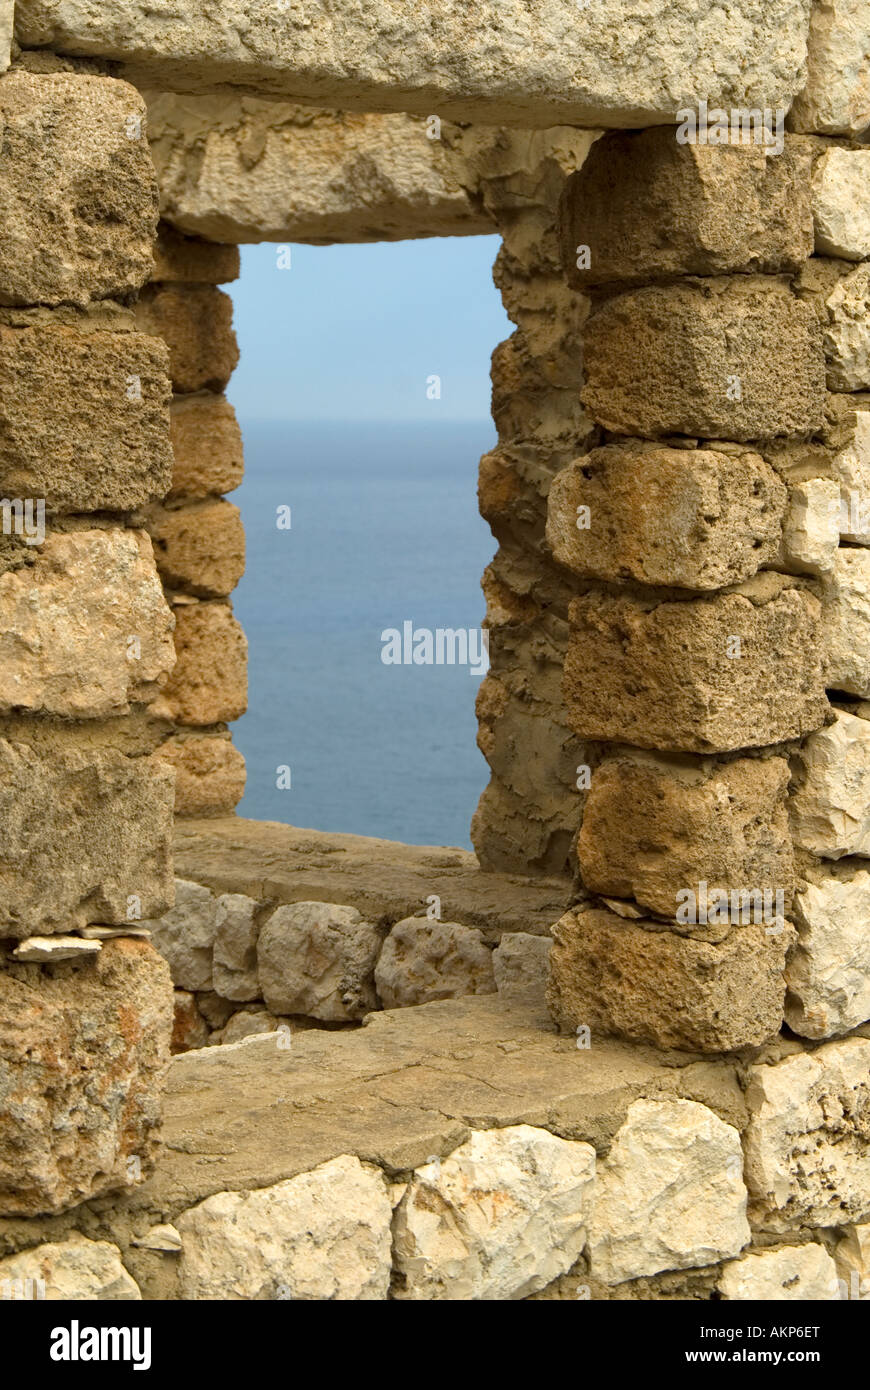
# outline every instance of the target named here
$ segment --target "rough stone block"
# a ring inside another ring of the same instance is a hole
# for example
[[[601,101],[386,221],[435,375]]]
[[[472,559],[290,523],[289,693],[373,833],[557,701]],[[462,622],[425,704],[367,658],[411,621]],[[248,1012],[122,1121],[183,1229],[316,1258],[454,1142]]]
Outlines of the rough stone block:
[[[821,428],[824,406],[825,373],[820,324],[812,309],[792,295],[787,285],[761,276],[712,279],[629,291],[606,301],[587,321],[584,338],[584,360],[588,383],[581,398],[597,422],[615,433],[655,437],[672,434],[745,441],[779,436],[800,437]]]
[[[153,755],[175,771],[175,816],[214,816],[230,814],[242,798],[245,788],[246,770],[244,757],[227,736],[190,735],[168,739]]]
[[[863,0],[827,0],[822,4],[812,5],[808,44],[806,85],[795,101],[790,119],[796,129],[834,135],[839,134],[860,136],[870,124],[870,20]]]
[[[644,584],[715,590],[750,577],[776,556],[782,533],[787,489],[771,467],[752,452],[735,455],[700,449],[607,446],[583,456],[555,475],[549,491],[547,540],[557,560],[576,573],[605,580],[632,579]]]
[[[151,930],[154,945],[168,963],[174,986],[191,991],[209,991],[213,989],[213,953],[217,929],[217,901],[208,889],[192,881],[175,879],[174,906],[159,919],[149,920],[142,924]]]
[[[92,718],[127,713],[132,703],[145,703],[155,695],[173,667],[172,618],[163,596],[148,537],[139,531],[96,529],[49,534],[30,565],[0,573],[0,709],[51,713],[71,718]]]
[[[870,264],[862,263],[839,278],[825,298],[822,322],[823,328],[823,343],[827,367],[826,379],[830,390],[836,392],[853,392],[870,388]]]
[[[794,868],[785,802],[790,770],[785,758],[741,759],[717,767],[635,754],[605,759],[593,772],[576,850],[585,887],[610,898],[634,899],[642,908],[667,918],[674,918],[682,891],[706,883],[710,889],[782,892],[786,911],[792,898]]]
[[[660,601],[591,593],[573,601],[570,610],[572,629],[565,665],[563,690],[569,726],[581,737],[631,743],[639,747],[706,752],[767,745],[806,734],[822,724],[828,712],[820,634],[821,603],[812,593],[768,572],[747,583],[737,592],[684,601]]]
[[[238,362],[239,351],[232,325],[232,301],[226,293],[211,285],[147,285],[136,305],[136,320],[141,331],[163,339],[169,348],[170,377],[175,392],[184,393],[206,390],[220,392],[225,388]]]
[[[833,145],[821,155],[814,167],[812,183],[813,211],[815,231],[815,249],[820,254],[858,261],[870,256],[870,151],[843,149]]]
[[[395,1297],[417,1301],[483,1301],[520,1299],[540,1290],[569,1269],[585,1246],[595,1170],[595,1151],[590,1144],[568,1141],[526,1124],[474,1133],[448,1157],[416,1170],[396,1210],[394,1230],[394,1263],[399,1282]]]
[[[788,489],[788,504],[782,534],[783,547],[782,558],[784,567],[792,571],[826,577],[832,574],[835,567],[839,542],[841,518],[841,494],[840,483],[833,479],[819,477],[793,482]]]
[[[841,1281],[841,1298],[844,1293],[847,1298],[865,1300],[870,1294],[870,1224],[864,1223],[840,1228],[840,1239],[834,1249],[833,1254],[838,1275]]]
[[[94,1195],[119,1190],[147,1175],[152,1165],[160,1117],[160,1095],[169,1051],[172,1017],[172,988],[166,964],[148,942],[122,937],[105,943],[95,960],[46,968],[3,961],[0,967],[0,1088],[4,1097],[4,1117],[0,1135],[0,1214],[30,1216],[67,1209]]]
[[[810,736],[800,750],[796,789],[789,802],[793,838],[797,845],[824,858],[838,859],[846,855],[870,855],[870,720],[837,710],[834,723]]]
[[[44,322],[34,326],[13,328],[0,325],[0,434],[3,440],[0,480],[4,497],[43,498],[49,511],[130,510],[164,494],[170,483],[172,461],[169,440],[169,404],[168,357],[164,343],[134,332],[81,331],[68,324]]]
[[[157,182],[142,128],[146,110],[140,94],[128,84],[101,77],[62,73],[39,75],[18,71],[8,74],[0,87],[0,119],[4,128],[0,157],[0,304],[85,305],[91,300],[134,295],[152,272],[152,242],[157,226]]]
[[[176,665],[159,701],[154,706],[155,713],[166,713],[182,725],[206,726],[239,718],[245,711],[247,703],[247,643],[242,630],[228,605],[216,602],[177,605],[173,610],[176,620],[175,639]]]
[[[611,131],[595,142],[581,169],[567,180],[560,210],[560,235],[563,261],[570,283],[579,289],[608,284],[638,284],[682,274],[719,275],[737,271],[769,273],[796,269],[813,251],[813,230],[810,200],[810,151],[788,139],[781,155],[770,157],[760,145],[734,143],[715,146],[677,143],[675,126],[663,126],[629,133]],[[579,247],[589,248],[589,269],[577,267]]]
[[[243,894],[223,894],[217,899],[216,928],[213,963],[213,988],[222,998],[243,1002],[259,999],[261,993],[257,968],[258,912],[261,904]]]
[[[11,59],[11,51],[14,29],[14,0],[0,0],[0,74],[8,69]]]
[[[240,252],[236,245],[221,245],[198,236],[187,236],[166,222],[160,222],[154,253],[154,265],[151,281],[161,283],[193,283],[217,285],[238,280],[240,273]],[[148,139],[153,142],[154,134],[149,113]],[[161,196],[165,195],[165,190],[161,185]]]
[[[206,1021],[198,1008],[196,994],[180,989],[174,989],[174,1003],[173,1026],[170,1052],[175,1055],[204,1047],[209,1043],[210,1030]]]
[[[791,1246],[777,1250],[750,1251],[739,1259],[725,1264],[717,1285],[719,1293],[727,1301],[831,1301],[839,1298],[836,1265],[823,1246],[814,1243],[801,1246]]]
[[[754,1223],[767,1231],[784,1232],[806,1227],[835,1227],[864,1219],[870,1207],[870,1166],[867,1161],[867,1146],[870,1139],[870,1040],[859,1038],[825,1044],[814,1051],[792,1056],[772,1065],[753,1066],[746,1095],[751,1117],[745,1136],[746,1178],[751,1198],[750,1213]]]
[[[590,1274],[609,1286],[662,1271],[703,1266],[738,1253],[750,1240],[739,1133],[702,1104],[687,1100],[641,1100],[633,1102],[604,1162],[599,1165],[589,1243]]]
[[[844,547],[838,550],[832,580],[825,590],[824,619],[828,668],[827,683],[829,688],[865,697],[870,696],[870,549]]]
[[[520,993],[530,990],[544,991],[549,978],[549,958],[552,945],[552,938],[522,932],[510,932],[503,935],[499,945],[493,953],[493,968],[496,987],[500,994]]]
[[[850,422],[847,426],[848,439],[834,454],[833,465],[834,472],[839,481],[841,497],[840,533],[844,540],[870,547],[870,409],[865,408],[849,410]]]
[[[159,573],[167,586],[205,598],[225,597],[234,589],[245,570],[245,536],[239,508],[224,500],[207,500],[181,508],[151,507],[147,524]]]
[[[222,396],[204,393],[173,399],[170,415],[170,434],[174,460],[171,483],[167,500],[192,500],[233,491],[243,480],[243,454],[241,434],[232,405]]]
[[[28,1296],[27,1288],[39,1290],[28,1295],[32,1299],[38,1297],[47,1301],[141,1301],[140,1289],[123,1266],[119,1249],[108,1242],[90,1240],[74,1231],[63,1242],[42,1244],[0,1261],[0,1298],[5,1297],[4,1290],[8,1285],[14,1299],[20,1290],[22,1299]]]
[[[375,966],[381,947],[381,937],[373,925],[365,921],[357,910],[346,906],[317,902],[307,902],[278,907],[262,926],[258,943],[259,978],[266,1006],[276,1014],[302,1014],[328,1021],[356,1020],[377,1007],[374,979]]]
[[[459,997],[469,994],[491,993],[495,991],[492,952],[486,945],[480,930],[459,924],[411,917],[395,924],[383,945],[375,971],[375,982],[382,1006],[388,1009],[427,1003],[433,1000]]]
[[[811,880],[795,899],[793,917],[798,936],[797,945],[790,958],[786,973],[788,989],[785,1018],[792,1031],[804,1037],[825,1038],[848,1032],[870,1019],[870,935],[866,929],[870,916],[870,868],[861,860],[844,861]]]
[[[705,929],[696,927],[697,936],[681,935],[673,926],[651,921],[629,921],[604,910],[571,910],[554,925],[548,1005],[560,1030],[571,1033],[582,1027],[590,1028],[593,1047],[597,1036],[617,1035],[667,1048],[706,1052],[723,1052],[763,1043],[779,1031],[783,1016],[785,955],[794,933],[786,924],[781,931],[761,925],[734,926],[724,937],[709,930],[707,934],[721,939],[700,939]]]

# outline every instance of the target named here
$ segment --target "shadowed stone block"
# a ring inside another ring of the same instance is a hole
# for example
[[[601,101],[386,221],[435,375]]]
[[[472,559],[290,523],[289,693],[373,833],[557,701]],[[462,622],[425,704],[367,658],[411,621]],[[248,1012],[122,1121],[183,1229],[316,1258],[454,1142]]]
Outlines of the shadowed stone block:
[[[227,736],[198,735],[190,733],[183,737],[174,737],[162,744],[154,756],[175,770],[175,816],[210,816],[225,815],[233,811],[244,794],[246,770],[244,757]]]
[[[240,272],[240,253],[237,245],[220,245],[197,236],[186,236],[168,223],[161,221],[154,251],[154,268],[150,280],[160,283],[193,283],[217,285],[238,280]],[[149,138],[153,135],[149,115]]]
[[[182,508],[153,507],[148,514],[147,525],[152,541],[158,570],[166,586],[206,598],[225,597],[234,589],[245,570],[245,535],[240,512],[236,506],[224,500],[205,500]]]
[[[233,491],[243,480],[243,454],[241,434],[232,405],[221,395],[202,393],[173,399],[170,414],[170,433],[174,463],[168,500],[197,499]]]
[[[247,644],[243,631],[226,603],[210,602],[175,606],[174,612],[176,620],[175,645],[177,660],[171,677],[153,708],[157,715],[165,714],[179,723],[196,726],[206,726],[239,718],[245,711],[247,703]]]
[[[136,321],[143,332],[164,339],[169,348],[170,374],[174,390],[180,394],[204,390],[219,392],[225,388],[238,362],[239,352],[232,324],[232,301],[226,293],[210,285],[170,285],[148,285],[136,305]]]

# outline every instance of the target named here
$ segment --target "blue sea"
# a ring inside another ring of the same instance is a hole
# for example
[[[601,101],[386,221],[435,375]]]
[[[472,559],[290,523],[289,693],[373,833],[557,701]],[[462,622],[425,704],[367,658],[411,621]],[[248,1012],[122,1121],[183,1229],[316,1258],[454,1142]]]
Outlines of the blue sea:
[[[496,546],[476,507],[477,460],[495,442],[491,423],[253,423],[243,418],[246,480],[230,499],[240,506],[247,536],[247,571],[232,600],[249,642],[249,709],[232,727],[235,741],[247,760],[248,784],[239,812],[243,816],[419,843],[470,847],[469,822],[489,772],[475,742],[474,700],[481,680],[465,666],[383,664],[381,633],[411,620],[416,628],[479,628],[485,610],[479,579]],[[280,768],[290,768],[289,789],[277,786]]]

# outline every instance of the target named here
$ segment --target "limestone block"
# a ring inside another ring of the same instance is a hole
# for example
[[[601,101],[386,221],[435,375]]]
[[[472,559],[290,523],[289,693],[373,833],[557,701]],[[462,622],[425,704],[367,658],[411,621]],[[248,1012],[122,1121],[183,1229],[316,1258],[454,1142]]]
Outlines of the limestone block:
[[[11,47],[13,39],[14,23],[14,0],[0,0],[0,73],[5,72],[9,65],[11,57]]]
[[[377,1006],[374,979],[375,966],[381,946],[381,937],[372,925],[351,907],[319,902],[306,902],[278,907],[261,927],[257,950],[260,985],[267,1007],[276,1014],[304,1014],[327,1021],[344,1021],[361,1018]]]
[[[825,588],[824,622],[828,667],[827,683],[829,688],[844,691],[864,697],[870,695],[870,549],[845,547],[838,550],[832,580]]]
[[[276,11],[275,5],[251,7],[247,0],[235,0],[210,10],[192,2],[176,6],[170,24],[144,0],[102,0],[98,9],[88,0],[17,0],[16,31],[20,45],[126,60],[137,83],[169,91],[206,90],[227,82],[286,100],[318,103],[326,94],[342,109],[438,112],[449,119],[548,127],[561,124],[636,128],[673,122],[676,109],[705,92],[711,107],[788,107],[805,78],[807,6],[797,0],[742,0],[731,10],[714,14],[695,0],[670,17],[663,30],[658,12],[640,12],[626,0],[605,9],[568,0],[549,0],[533,11],[517,0],[482,0],[470,24],[466,0],[441,5],[423,26],[418,12],[381,1],[337,10],[328,0],[308,0],[303,10]],[[614,45],[614,34],[623,33],[630,42]]]
[[[870,1207],[870,1166],[867,1162],[867,1144],[870,1131],[870,1040],[858,1038],[824,1044],[812,1053],[801,1053],[774,1064],[751,1067],[747,1098],[751,1118],[745,1135],[746,1179],[752,1200],[753,1218],[762,1229],[781,1233],[801,1227],[834,1227],[862,1220]]]
[[[737,1254],[750,1240],[739,1133],[705,1106],[690,1100],[636,1100],[631,1106],[604,1162],[599,1165],[589,1237],[590,1271],[594,1278],[609,1286],[663,1271],[703,1266]]]
[[[83,959],[96,954],[102,949],[100,941],[68,935],[32,936],[23,939],[13,948],[12,955],[13,960],[29,963],[48,964],[71,959]]]
[[[3,497],[44,498],[48,511],[123,511],[163,495],[169,486],[172,462],[168,436],[170,391],[167,350],[161,342],[134,332],[80,331],[68,324],[43,322],[29,327],[0,327],[0,428],[3,437],[2,486]]]
[[[381,1172],[351,1156],[341,1156],[293,1178],[249,1193],[219,1192],[185,1212],[175,1222],[183,1242],[180,1264],[180,1293],[184,1300],[259,1301],[280,1299],[315,1301],[379,1300],[388,1298],[391,1264],[390,1226],[392,1211]]]
[[[794,871],[785,801],[790,771],[785,758],[739,759],[718,767],[638,754],[606,758],[593,772],[576,848],[584,887],[605,896],[634,900],[642,907],[665,918],[674,918],[683,889],[697,892],[701,882],[713,889],[781,890],[786,911],[791,901]]]
[[[800,771],[798,785],[789,803],[793,837],[797,845],[825,858],[836,859],[849,854],[870,855],[870,721],[838,710],[833,724],[812,734],[799,751]]]
[[[166,605],[154,563],[150,540],[142,531],[97,529],[49,534],[32,564],[0,574],[0,709],[51,713],[72,718],[92,718],[127,713],[132,703],[146,702],[154,696],[173,667],[172,617]]]
[[[804,1037],[821,1038],[846,1033],[870,1019],[870,935],[866,929],[870,916],[870,870],[859,860],[842,862],[806,886],[795,898],[793,919],[798,935],[797,947],[790,957],[786,973],[788,989],[785,1019],[792,1031]]]
[[[61,73],[39,75],[18,71],[8,74],[0,87],[0,118],[4,129],[0,169],[0,304],[87,304],[91,299],[120,298],[136,293],[152,271],[152,247],[157,221],[157,183],[142,130],[146,110],[140,94],[130,85],[96,76]]]
[[[89,747],[84,729],[80,747],[36,746],[0,739],[0,936],[22,939],[32,935],[63,935],[94,922],[142,925],[138,919],[162,911],[172,899],[171,848],[173,796],[173,773],[151,757],[128,757],[117,751]]]
[[[492,357],[492,412],[499,438],[503,444],[531,444],[547,451],[550,457],[566,462],[590,445],[594,429],[593,422],[581,403],[578,391],[554,387],[531,355],[524,334],[518,332],[495,348]]]
[[[807,83],[795,102],[791,114],[794,129],[830,134],[860,135],[870,123],[870,22],[864,0],[826,0],[823,4],[814,5],[811,10],[807,62]]]
[[[259,932],[257,917],[260,904],[243,894],[223,894],[217,898],[216,931],[214,945],[213,988],[224,998],[240,1002],[258,999],[261,995],[257,969],[257,940]]]
[[[540,936],[522,932],[508,932],[503,935],[499,944],[493,953],[493,968],[496,987],[500,994],[523,992],[533,989],[539,991],[545,989],[549,976],[549,959],[552,942],[550,936]]]
[[[411,917],[396,923],[385,940],[375,971],[375,983],[382,1006],[388,1009],[427,1003],[437,999],[454,998],[469,994],[491,993],[495,991],[492,954],[479,930],[459,924]]]
[[[570,612],[572,631],[565,663],[563,691],[569,725],[580,737],[626,742],[641,747],[706,752],[766,745],[805,734],[822,725],[828,711],[820,633],[821,603],[810,591],[768,573],[748,582],[737,592],[683,601],[660,601],[591,593],[572,601]]]
[[[800,437],[821,427],[824,404],[825,373],[820,324],[812,309],[793,296],[786,285],[762,276],[719,278],[629,291],[608,300],[589,317],[584,333],[584,363],[588,382],[581,398],[597,422],[615,433],[653,437],[670,434],[744,441],[772,436]]]
[[[206,602],[174,607],[176,665],[159,701],[154,707],[156,714],[165,712],[179,723],[194,726],[206,726],[239,718],[247,707],[247,641],[228,604],[217,602]]]
[[[835,567],[839,542],[841,518],[841,492],[839,480],[818,477],[794,482],[788,488],[788,505],[782,532],[784,565],[792,571],[828,577]]]
[[[570,1268],[585,1246],[595,1170],[595,1150],[588,1144],[568,1141],[526,1124],[475,1133],[446,1159],[431,1162],[416,1170],[396,1210],[394,1229],[394,1263],[400,1283],[395,1297],[419,1301],[513,1300],[523,1298],[541,1289]]]
[[[840,1296],[850,1300],[858,1299],[863,1301],[870,1297],[870,1225],[866,1223],[841,1227],[841,1238],[832,1252],[840,1282]]]
[[[817,253],[859,262],[870,255],[870,151],[852,150],[831,146],[820,157],[814,166],[812,184],[813,211],[815,230],[815,248]],[[870,102],[868,102],[868,123],[870,123]]]
[[[171,1053],[175,1055],[207,1046],[211,1031],[197,1006],[197,995],[184,990],[174,989],[174,1008],[171,1044]]]
[[[760,144],[678,144],[674,127],[663,126],[629,133],[610,131],[595,143],[581,169],[567,180],[560,210],[560,236],[564,268],[575,288],[613,284],[638,284],[682,274],[719,275],[736,271],[772,273],[796,269],[814,250],[810,199],[810,151],[789,138],[781,155],[769,156]],[[589,248],[589,268],[578,268],[579,247]]]
[[[135,307],[137,324],[142,332],[164,339],[169,349],[170,374],[174,391],[179,393],[209,391],[222,392],[239,360],[238,344],[232,326],[232,301],[226,293],[210,285],[169,285],[147,285]]]
[[[245,536],[239,508],[222,499],[201,501],[182,508],[151,507],[147,524],[159,573],[167,586],[205,598],[225,597],[234,589],[245,570]]]
[[[148,94],[149,119],[148,134],[159,181],[162,215],[183,231],[225,242],[364,242],[493,232],[493,223],[483,210],[478,209],[456,179],[444,141],[430,136],[431,127],[422,116],[365,114],[296,106],[247,95],[183,96],[163,92]],[[184,275],[187,280],[207,277]]]
[[[870,388],[870,264],[862,263],[840,278],[826,297],[824,306],[826,318],[823,322],[823,339],[827,370],[827,383],[830,390],[848,392]]]
[[[160,1098],[169,1050],[172,1015],[172,987],[166,963],[148,942],[127,937],[106,942],[93,961],[66,963],[49,968],[3,962],[0,968],[0,1088],[4,1097],[4,1122],[0,1139],[0,1211],[5,1215],[35,1215],[63,1210],[97,1194],[118,1190],[150,1173],[160,1118]]]
[[[243,458],[241,434],[232,405],[222,396],[205,393],[173,399],[170,415],[170,434],[174,461],[171,482],[167,500],[196,499],[233,491],[242,482]]]
[[[617,445],[595,449],[556,474],[549,490],[547,540],[557,560],[580,575],[607,580],[633,579],[643,584],[715,590],[750,577],[775,557],[781,537],[787,490],[772,468],[756,454],[728,455],[709,450],[644,447],[624,448]]]
[[[230,814],[244,795],[246,772],[244,757],[227,736],[191,735],[181,738],[171,738],[159,747],[154,756],[175,771],[175,816],[215,816]]]
[[[724,1265],[717,1287],[725,1301],[831,1301],[839,1298],[836,1265],[824,1247],[817,1243],[774,1250],[750,1251],[739,1259]]]
[[[217,928],[217,901],[206,887],[191,881],[175,879],[175,905],[160,918],[147,921],[145,925],[152,931],[153,944],[169,964],[173,982],[178,987],[191,991],[212,989],[212,960]]]
[[[62,1242],[37,1245],[0,1261],[0,1299],[4,1298],[4,1289],[8,1287],[13,1297],[43,1298],[47,1301],[131,1301],[142,1300],[139,1287],[124,1268],[118,1247],[103,1241],[92,1241],[74,1231]]]
[[[870,410],[859,409],[854,411],[849,440],[836,452],[833,462],[835,475],[839,480],[841,492],[840,533],[845,540],[870,547]]]
[[[573,1033],[580,1027],[590,1028],[592,1037],[616,1035],[669,1048],[706,1052],[722,1052],[760,1044],[779,1032],[783,1016],[785,955],[794,933],[787,923],[783,930],[758,924],[735,926],[722,939],[710,940],[688,935],[650,920],[625,920],[611,912],[596,909],[568,911],[554,926],[547,1005],[560,1030]]]
[[[238,280],[240,273],[240,254],[237,246],[216,244],[199,236],[187,236],[165,221],[161,221],[158,228],[157,240],[154,249],[154,267],[151,280],[158,283],[195,283],[217,285]],[[149,112],[148,137],[152,144],[154,139],[151,114]],[[165,196],[165,189],[161,186],[161,196]]]
[[[263,1008],[256,1010],[240,1010],[233,1014],[220,1033],[213,1035],[213,1041],[219,1040],[220,1045],[231,1045],[248,1038],[276,1031],[280,1022],[278,1018]]]

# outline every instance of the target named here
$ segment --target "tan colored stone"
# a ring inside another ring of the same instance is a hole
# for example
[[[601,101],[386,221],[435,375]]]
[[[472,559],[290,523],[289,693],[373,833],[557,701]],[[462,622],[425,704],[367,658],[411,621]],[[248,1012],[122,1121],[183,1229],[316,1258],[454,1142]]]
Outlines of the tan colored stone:
[[[258,938],[257,955],[260,982],[266,1006],[277,1015],[302,1014],[328,1021],[345,1021],[361,1018],[377,1006],[373,971],[383,942],[377,930],[353,907],[319,902],[301,902],[277,908],[263,924]]]
[[[223,396],[202,393],[174,399],[170,414],[170,433],[174,460],[171,484],[167,500],[196,499],[233,491],[242,482],[243,458],[241,434],[232,405]]]
[[[870,855],[870,721],[838,710],[833,723],[811,735],[801,747],[796,772],[796,787],[789,804],[793,838],[798,846],[825,858],[836,859],[849,854]]]
[[[239,718],[247,706],[247,644],[242,630],[227,604],[211,602],[175,607],[176,628],[175,632],[176,666],[155,712],[166,712],[179,723],[197,726],[206,726]]]
[[[0,121],[4,130],[0,162],[0,304],[86,304],[89,300],[134,295],[150,274],[157,213],[157,183],[142,130],[146,111],[140,94],[128,84],[101,77],[60,73],[40,76],[18,71],[8,74],[0,87]]]
[[[257,965],[258,915],[261,904],[243,894],[223,894],[217,899],[216,928],[213,962],[213,983],[215,991],[224,998],[240,1002],[248,1002],[262,997]]]
[[[210,1030],[204,1018],[198,1009],[195,994],[181,989],[174,989],[174,1010],[170,1052],[175,1055],[206,1046],[210,1036]]]
[[[801,1036],[819,1039],[846,1033],[870,1019],[870,934],[866,931],[870,913],[870,868],[864,860],[853,859],[826,866],[796,895],[793,913],[798,939],[786,971],[788,989],[785,1016],[790,1029]]]
[[[841,518],[841,488],[838,480],[819,477],[793,482],[788,489],[788,504],[783,530],[783,566],[793,571],[827,577],[832,574],[835,567],[839,542]]]
[[[785,953],[794,934],[790,927],[780,930],[756,924],[731,928],[723,940],[710,941],[684,935],[660,922],[624,920],[613,913],[597,910],[571,910],[554,925],[548,1004],[556,1024],[565,1033],[590,1028],[592,1049],[598,1037],[613,1035],[687,1051],[722,1052],[761,1044],[779,1032],[783,1017]]]
[[[238,362],[239,351],[232,325],[232,301],[226,293],[210,285],[170,285],[148,285],[136,304],[136,320],[141,331],[163,339],[169,347],[170,374],[174,390],[180,394],[207,390],[219,392],[225,388]]]
[[[4,1122],[0,1136],[0,1209],[4,1214],[31,1215],[66,1209],[98,1193],[117,1191],[147,1175],[153,1160],[160,1117],[160,1097],[171,1031],[172,990],[167,967],[149,942],[130,939],[108,941],[93,962],[58,965],[49,969],[3,962],[0,971],[0,1073],[4,1102]]]
[[[571,605],[572,635],[565,664],[564,694],[569,724],[580,737],[617,741],[666,750],[707,752],[770,744],[809,733],[824,722],[828,709],[820,639],[821,604],[813,593],[768,572],[737,591],[708,598],[658,602],[591,592]]]
[[[723,145],[680,144],[673,127],[664,126],[628,133],[610,131],[594,144],[581,170],[568,179],[560,212],[560,232],[563,260],[570,282],[578,289],[607,284],[638,284],[682,274],[719,275],[736,271],[772,273],[797,269],[813,250],[812,216],[810,204],[810,151],[789,138],[782,153],[771,158],[760,145],[732,143]],[[589,269],[578,268],[578,247],[589,248]]]
[[[240,254],[237,246],[216,244],[199,236],[187,236],[165,221],[161,221],[158,228],[157,240],[154,249],[154,266],[151,281],[161,283],[193,283],[217,285],[238,280],[240,273]],[[153,145],[154,134],[151,116],[149,112],[148,136]],[[161,196],[165,196],[165,189],[161,183]]]
[[[228,736],[190,735],[168,739],[153,755],[175,770],[175,816],[220,816],[232,812],[244,794],[246,778],[245,759]]]
[[[607,446],[583,456],[555,475],[549,492],[547,540],[557,560],[578,574],[606,580],[634,579],[640,583],[715,590],[750,577],[775,557],[781,537],[787,490],[772,468],[756,454],[728,455],[706,450]]]
[[[864,0],[827,0],[811,7],[806,86],[796,99],[790,118],[797,129],[828,134],[860,135],[870,124],[870,25]]]
[[[0,326],[0,428],[3,437],[2,486],[4,497],[43,498],[49,511],[127,510],[163,495],[169,485],[172,460],[168,437],[170,393],[166,347],[159,341],[133,332],[81,331],[68,324],[45,321],[37,325],[14,328]]]
[[[11,48],[13,40],[14,24],[14,0],[1,0],[0,5],[0,74],[8,69],[11,58]]]
[[[870,256],[870,151],[845,149],[832,145],[818,158],[813,171],[813,209],[815,229],[815,249],[820,254],[858,261]]]
[[[35,1246],[17,1255],[0,1261],[0,1299],[9,1296],[3,1292],[8,1286],[14,1298],[37,1298],[49,1301],[141,1301],[141,1291],[123,1266],[118,1248],[107,1242],[94,1242],[73,1231],[65,1241]]]
[[[147,528],[152,540],[158,570],[166,586],[206,598],[225,597],[234,589],[245,570],[245,536],[239,508],[224,500],[206,500],[180,508],[152,507],[148,515]]]
[[[825,631],[828,661],[828,687],[864,697],[870,696],[870,550],[864,548],[844,547],[837,551],[833,576],[825,591]]]
[[[396,923],[384,943],[375,970],[375,982],[382,1007],[389,1009],[427,1003],[433,1000],[495,992],[492,951],[485,945],[481,931],[461,924],[410,917]]]
[[[819,429],[823,418],[825,377],[820,326],[813,310],[793,296],[786,284],[762,276],[717,278],[629,291],[609,300],[589,317],[584,334],[584,357],[587,382],[582,399],[597,422],[615,433],[653,437],[674,434],[745,441],[773,436],[799,437]]]
[[[23,938],[12,951],[13,960],[26,963],[51,964],[70,959],[83,959],[96,954],[102,949],[101,941],[68,935],[38,936]]]
[[[520,993],[530,990],[543,994],[549,978],[549,959],[552,942],[551,938],[523,932],[504,933],[499,945],[493,953],[493,968],[497,991],[502,994]]]
[[[828,388],[833,391],[852,392],[870,388],[870,265],[862,263],[840,278],[825,299],[823,324]]]
[[[834,473],[839,480],[841,499],[840,532],[844,540],[866,546],[870,545],[870,411],[862,400],[862,408],[847,411],[851,419],[847,427],[847,439],[836,452],[833,462]]]
[[[810,1244],[797,1247],[791,1246],[777,1250],[750,1251],[738,1260],[724,1264],[718,1283],[719,1292],[726,1301],[831,1301],[839,1298],[836,1269],[833,1259],[820,1244]]]
[[[681,891],[706,883],[708,888],[782,891],[786,909],[791,902],[794,868],[785,802],[790,770],[784,758],[740,759],[718,767],[634,754],[605,759],[593,772],[578,841],[578,858],[584,885],[596,893],[636,901],[646,909],[667,918],[675,917]]]

